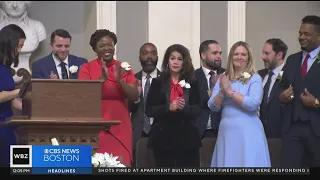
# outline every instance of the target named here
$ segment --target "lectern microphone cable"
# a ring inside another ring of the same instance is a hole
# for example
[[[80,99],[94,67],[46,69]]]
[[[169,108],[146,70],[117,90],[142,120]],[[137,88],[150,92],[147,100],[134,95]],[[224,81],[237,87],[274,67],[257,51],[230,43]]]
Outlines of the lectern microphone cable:
[[[133,161],[131,157],[131,153],[130,152],[127,148],[122,142],[123,141],[120,141],[112,132],[111,134],[110,128],[109,126],[109,128],[104,130],[107,132],[112,136],[125,148],[129,155],[130,159],[130,164],[131,162],[130,167],[133,163]]]

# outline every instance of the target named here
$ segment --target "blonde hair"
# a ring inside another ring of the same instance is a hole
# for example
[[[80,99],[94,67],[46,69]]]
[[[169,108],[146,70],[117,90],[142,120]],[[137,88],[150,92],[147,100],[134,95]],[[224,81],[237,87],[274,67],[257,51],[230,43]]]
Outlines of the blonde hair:
[[[235,76],[233,64],[233,57],[236,49],[240,46],[244,47],[248,52],[248,61],[244,72],[246,72],[250,74],[252,78],[252,75],[257,72],[255,68],[253,54],[252,50],[248,43],[247,43],[243,41],[237,41],[231,48],[228,57],[226,73],[225,73],[229,79],[230,80],[235,80]]]

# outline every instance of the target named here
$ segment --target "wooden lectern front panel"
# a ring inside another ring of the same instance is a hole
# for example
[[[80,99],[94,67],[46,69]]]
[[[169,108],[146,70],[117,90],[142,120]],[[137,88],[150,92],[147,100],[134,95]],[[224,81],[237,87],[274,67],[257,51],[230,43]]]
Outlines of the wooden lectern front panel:
[[[25,96],[24,101],[24,108],[25,110],[23,115],[28,115],[31,119],[40,117],[57,118],[64,118],[68,119],[77,118],[102,118],[101,101],[101,83],[97,81],[64,80],[32,80]]]

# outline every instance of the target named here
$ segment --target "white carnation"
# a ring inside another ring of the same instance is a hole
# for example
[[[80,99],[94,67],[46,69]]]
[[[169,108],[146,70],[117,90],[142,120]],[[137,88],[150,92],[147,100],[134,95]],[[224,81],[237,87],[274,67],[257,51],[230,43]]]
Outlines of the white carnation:
[[[76,73],[78,71],[78,67],[73,65],[73,66],[70,67],[69,70],[71,73]]]

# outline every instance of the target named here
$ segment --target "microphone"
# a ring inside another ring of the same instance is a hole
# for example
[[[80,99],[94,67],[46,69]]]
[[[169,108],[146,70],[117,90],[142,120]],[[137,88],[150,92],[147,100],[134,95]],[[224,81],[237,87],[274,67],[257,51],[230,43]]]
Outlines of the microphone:
[[[61,59],[59,55],[57,54],[59,53],[54,53],[54,55],[60,62],[61,60]]]

